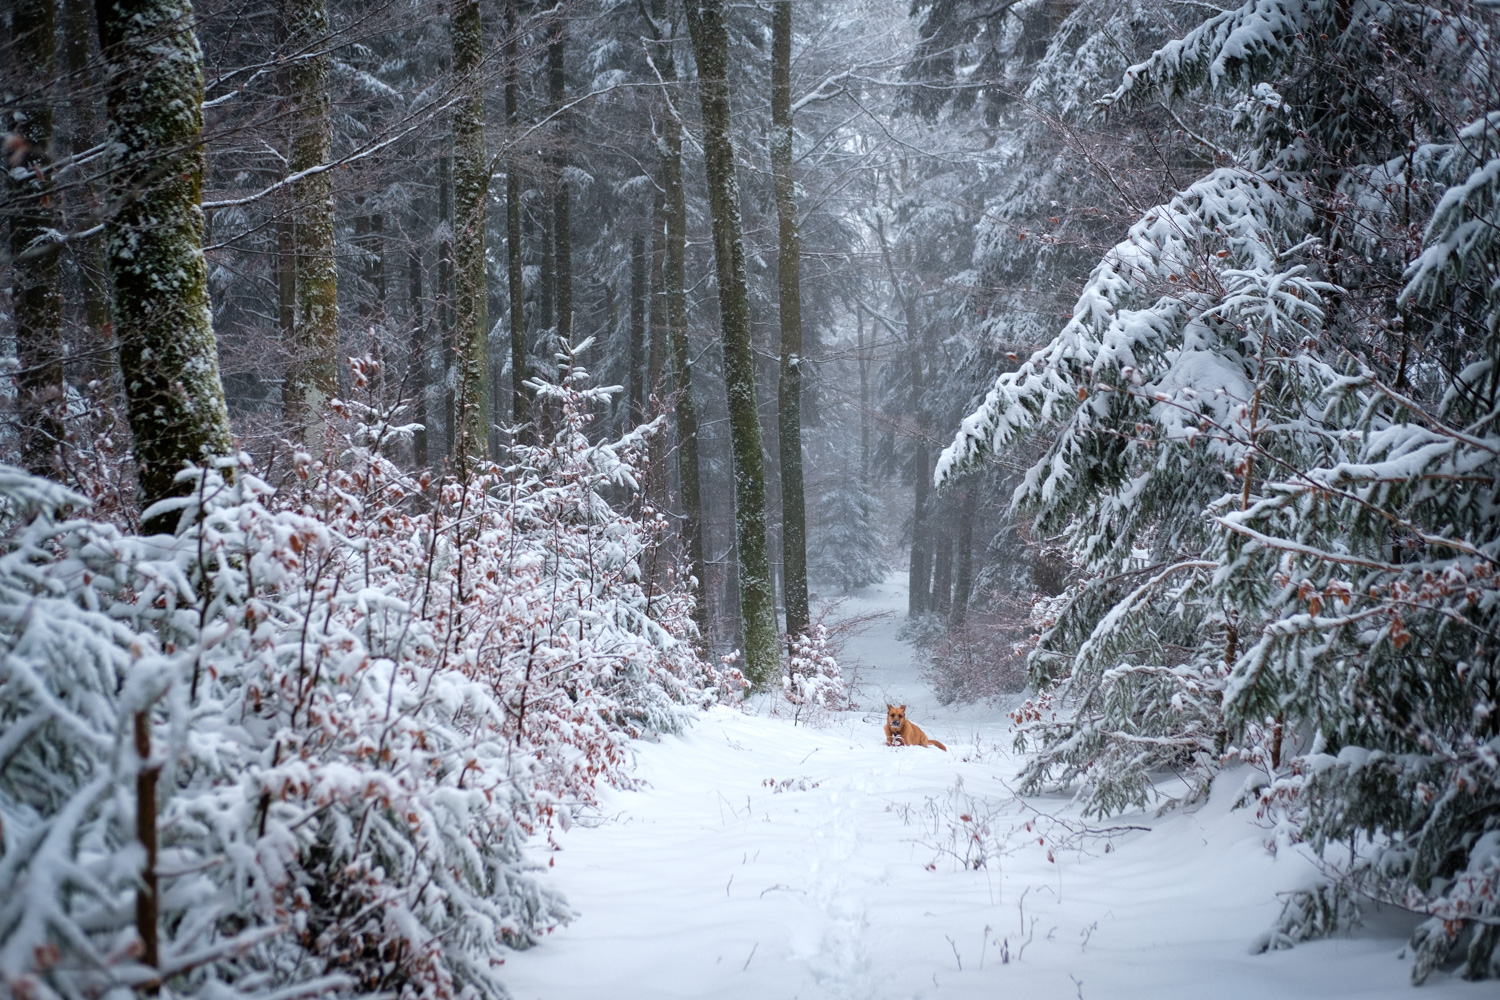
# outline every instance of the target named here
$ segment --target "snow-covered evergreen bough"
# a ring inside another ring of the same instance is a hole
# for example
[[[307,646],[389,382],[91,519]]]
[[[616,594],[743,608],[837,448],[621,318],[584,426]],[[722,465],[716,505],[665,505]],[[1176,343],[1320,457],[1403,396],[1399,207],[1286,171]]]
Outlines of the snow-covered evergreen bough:
[[[627,738],[677,726],[682,706],[714,698],[720,679],[690,649],[692,599],[685,585],[663,590],[639,568],[663,534],[664,523],[613,511],[601,491],[636,489],[632,464],[648,428],[612,445],[591,445],[582,430],[600,395],[571,367],[561,385],[534,386],[558,417],[552,441],[512,450],[513,465],[438,485],[403,474],[382,453],[405,432],[386,415],[339,403],[349,429],[335,462],[299,455],[300,489],[273,492],[244,461],[197,475],[190,497],[166,502],[181,515],[176,536],[135,537],[88,518],[80,496],[10,468],[0,469],[4,547],[0,559],[0,786],[0,992],[27,997],[94,997],[157,988],[163,995],[233,997],[384,993],[415,997],[504,997],[498,971],[508,948],[525,947],[569,915],[566,904],[535,880],[522,841],[562,823],[599,781],[621,781]],[[142,926],[143,869],[159,883],[159,915]]]
[[[997,384],[964,424],[936,471],[939,482],[1040,427],[1060,428],[1014,497],[1071,547],[1080,579],[1048,617],[1029,667],[1040,697],[1018,711],[1022,741],[1040,746],[1024,776],[1029,789],[1068,783],[1098,813],[1144,804],[1155,794],[1151,771],[1186,777],[1186,798],[1201,796],[1223,761],[1248,760],[1265,773],[1246,793],[1278,827],[1278,838],[1309,843],[1329,876],[1325,887],[1293,898],[1265,943],[1286,946],[1357,916],[1361,900],[1385,901],[1429,917],[1414,936],[1414,982],[1456,956],[1467,978],[1500,975],[1500,489],[1500,238],[1500,93],[1494,92],[1495,15],[1481,4],[1311,0],[1247,0],[1159,50],[1100,103],[1107,109],[1206,89],[1237,102],[1241,139],[1213,153],[1224,164],[1145,216],[1093,271],[1063,332]]]

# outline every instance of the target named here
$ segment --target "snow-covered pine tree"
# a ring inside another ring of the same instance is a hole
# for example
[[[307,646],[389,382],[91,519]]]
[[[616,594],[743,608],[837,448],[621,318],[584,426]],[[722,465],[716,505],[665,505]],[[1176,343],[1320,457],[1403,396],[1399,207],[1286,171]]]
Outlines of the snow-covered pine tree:
[[[1500,381],[1500,299],[1492,277],[1500,266],[1500,112],[1489,111],[1439,148],[1424,149],[1433,176],[1453,179],[1438,203],[1398,303],[1418,344],[1400,383],[1383,379],[1367,365],[1334,387],[1329,411],[1359,443],[1349,461],[1315,468],[1280,470],[1257,504],[1224,517],[1231,581],[1274,577],[1265,630],[1236,666],[1227,691],[1227,714],[1242,727],[1273,714],[1312,734],[1312,744],[1260,791],[1264,804],[1286,809],[1296,834],[1320,853],[1331,884],[1289,902],[1270,942],[1279,945],[1330,931],[1359,899],[1376,900],[1430,916],[1414,935],[1413,981],[1419,983],[1458,950],[1466,979],[1500,976],[1500,653],[1495,638],[1500,616],[1500,433],[1495,402]]]
[[[1415,937],[1417,982],[1466,941],[1465,976],[1495,973],[1496,793],[1495,656],[1492,645],[1495,468],[1494,393],[1495,148],[1492,89],[1493,15],[1478,4],[1365,4],[1349,0],[1253,0],[1216,16],[1134,68],[1105,103],[1113,107],[1207,89],[1237,102],[1246,139],[1220,148],[1233,160],[1142,221],[1096,270],[1067,330],[1014,374],[1003,376],[945,456],[952,469],[1053,418],[1064,428],[1020,490],[1092,570],[1031,659],[1037,682],[1061,675],[1078,711],[1058,727],[1027,716],[1047,747],[1028,777],[1034,785],[1053,767],[1082,782],[1094,808],[1112,808],[1141,795],[1105,795],[1126,759],[1100,738],[1102,728],[1167,744],[1193,737],[1206,764],[1209,729],[1273,772],[1264,802],[1290,809],[1290,831],[1319,850],[1332,885],[1291,903],[1273,940],[1283,944],[1330,928],[1359,893],[1432,915]],[[1142,664],[1114,642],[1130,635],[1132,651],[1179,627],[1177,681],[1122,698]],[[1173,483],[1166,474],[1196,452],[1199,481]],[[1151,615],[1135,615],[1176,572],[1183,579]],[[1407,236],[1430,218],[1419,255]]]
[[[885,552],[884,540],[879,524],[880,502],[859,476],[843,476],[823,493],[816,506],[809,546],[809,575],[814,581],[834,585],[846,594],[883,580],[890,571]]]

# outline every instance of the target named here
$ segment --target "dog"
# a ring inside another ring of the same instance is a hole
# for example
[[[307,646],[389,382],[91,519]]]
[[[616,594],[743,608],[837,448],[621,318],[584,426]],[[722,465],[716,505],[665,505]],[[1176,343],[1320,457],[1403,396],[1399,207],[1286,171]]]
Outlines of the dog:
[[[943,743],[929,738],[921,729],[906,717],[906,705],[894,706],[887,703],[886,744],[892,746],[933,746],[946,752],[947,748]]]

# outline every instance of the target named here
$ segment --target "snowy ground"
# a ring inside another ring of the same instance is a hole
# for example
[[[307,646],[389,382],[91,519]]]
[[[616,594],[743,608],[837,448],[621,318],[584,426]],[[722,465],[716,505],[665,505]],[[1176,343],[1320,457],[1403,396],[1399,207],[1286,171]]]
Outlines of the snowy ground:
[[[861,710],[812,727],[781,719],[715,709],[684,735],[639,746],[639,791],[605,793],[597,820],[562,834],[549,877],[581,915],[573,924],[507,963],[507,981],[518,1000],[621,998],[995,998],[1339,998],[1414,998],[1399,952],[1410,923],[1394,915],[1378,916],[1356,934],[1257,956],[1246,947],[1280,912],[1276,893],[1307,882],[1311,866],[1291,850],[1272,857],[1251,814],[1228,810],[1240,780],[1225,775],[1208,804],[1187,814],[1121,816],[1100,825],[1149,827],[1081,841],[1068,831],[1082,826],[1063,799],[1015,799],[1007,786],[1018,769],[1004,712],[995,708],[941,709],[925,687],[897,633],[905,603],[904,588],[896,578],[839,609],[846,614],[891,611],[847,644],[845,656],[861,662]],[[951,751],[885,748],[880,727],[885,699],[908,703],[911,717]],[[1495,986],[1434,976],[1421,996],[1495,997]]]

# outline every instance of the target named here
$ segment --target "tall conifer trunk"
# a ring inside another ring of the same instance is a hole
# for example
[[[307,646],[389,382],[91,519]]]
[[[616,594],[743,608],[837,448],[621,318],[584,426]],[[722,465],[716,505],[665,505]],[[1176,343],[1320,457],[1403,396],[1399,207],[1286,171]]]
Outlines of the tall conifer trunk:
[[[325,170],[306,177],[292,185],[295,306],[290,364],[283,389],[284,411],[295,436],[322,426],[328,401],[338,393],[338,313],[332,172]],[[328,50],[329,22],[325,0],[284,0],[287,41],[289,108],[292,136],[288,169],[293,175],[328,162],[332,149],[330,86],[331,56]]]
[[[183,492],[175,477],[186,466],[232,454],[232,442],[211,324],[200,193],[205,160],[201,145],[203,87],[202,54],[194,33],[192,4],[186,0],[112,0],[97,4],[101,48],[108,72],[107,94],[112,176],[119,202],[106,225],[106,257],[114,294],[116,330],[143,507]],[[167,513],[143,521],[144,531],[169,531],[175,527],[175,516]]]
[[[479,0],[452,0],[453,73],[463,98],[454,107],[453,128],[454,150],[454,277],[456,381],[454,462],[461,478],[488,456],[489,405],[488,300],[485,260],[486,205],[490,170],[485,147],[483,97],[480,70],[484,54]]]
[[[745,675],[755,687],[764,688],[780,675],[777,627],[767,542],[765,473],[762,434],[757,411],[745,262],[731,126],[728,40],[722,0],[689,0],[685,9],[700,76],[699,97],[704,126],[704,148],[715,251],[735,487],[736,529],[741,609],[745,638]]]
[[[669,337],[665,283],[666,279],[666,233],[664,223],[664,191],[655,198],[652,222],[649,264],[648,355],[646,382],[646,407],[648,416],[654,418],[661,410],[661,401],[657,395],[663,390]],[[647,496],[658,510],[663,509],[666,502],[667,479],[665,435],[658,433],[651,439],[647,472]]]
[[[11,220],[10,244],[16,353],[20,365],[16,380],[21,457],[26,468],[37,475],[55,477],[59,471],[58,449],[63,436],[62,412],[64,389],[62,338],[63,301],[60,289],[60,248],[55,241],[54,191],[50,178],[53,112],[47,91],[55,76],[56,20],[54,0],[14,0],[11,46],[16,84],[23,92],[11,95],[16,145],[5,152]]]
[[[406,392],[413,402],[413,422],[420,425],[413,435],[413,452],[414,464],[419,471],[427,470],[429,462],[428,403],[428,376],[429,352],[423,304],[422,255],[420,244],[413,244],[409,256],[410,352]]]
[[[556,145],[552,159],[553,209],[553,285],[556,333],[561,342],[571,343],[573,312],[570,194],[566,179],[568,160],[566,144],[568,135],[568,114],[563,109],[566,99],[566,81],[565,66],[566,40],[565,23],[559,15],[552,28],[548,48],[549,99],[556,117],[554,123]]]
[[[647,420],[646,409],[647,399],[646,386],[647,372],[646,317],[647,281],[645,241],[639,232],[632,234],[630,249],[629,368],[629,423],[639,424]]]
[[[530,419],[530,409],[524,383],[528,379],[522,234],[522,189],[518,162],[513,159],[506,166],[507,287],[509,296],[512,405],[511,419],[521,429]],[[518,47],[520,27],[519,0],[509,0],[506,6],[504,50],[505,68],[504,98],[507,124],[510,131],[509,141],[513,143],[520,127],[519,100],[519,62]]]
[[[682,127],[675,108],[669,108],[663,118],[662,177],[666,249],[664,271],[670,364],[674,389],[672,403],[677,441],[677,459],[683,517],[683,531],[691,570],[699,586],[694,618],[702,642],[708,637],[709,601],[704,549],[697,413],[692,391],[692,367],[687,335],[687,313],[685,287],[686,238],[686,197],[682,171]],[[675,33],[665,31],[666,0],[653,0],[651,29],[658,44],[654,50],[657,69],[667,87],[667,101],[674,100],[672,86],[677,80],[674,49]]]
[[[954,588],[949,620],[950,629],[960,628],[966,623],[967,609],[973,586],[973,527],[976,511],[976,485],[971,482],[963,485],[959,493],[958,536],[956,543]]]
[[[95,66],[92,56],[92,41],[95,35],[92,3],[88,0],[64,0],[64,25],[62,35],[67,71],[75,92],[70,104],[69,144],[71,153],[78,154],[92,147],[97,140],[99,129],[93,90]],[[112,330],[109,317],[108,283],[100,237],[74,238],[70,247],[79,272],[84,320],[93,338],[86,350],[86,363],[93,377],[102,381],[109,378],[113,370]],[[88,184],[83,193],[85,203],[97,203],[97,192]]]
[[[442,399],[444,426],[443,456],[452,466],[457,436],[455,377],[454,373],[456,349],[454,340],[455,322],[453,298],[454,246],[452,237],[454,226],[452,180],[452,156],[439,157],[438,170],[439,231],[437,285],[435,292],[435,303],[438,316],[442,379]]]
[[[809,613],[806,556],[806,523],[803,480],[800,412],[802,336],[800,281],[800,241],[794,179],[792,175],[793,123],[791,104],[790,61],[792,34],[792,0],[777,0],[773,15],[771,112],[772,122],[770,149],[779,227],[778,283],[781,345],[778,403],[778,428],[783,527],[782,533],[786,630],[788,637],[807,632]]]

